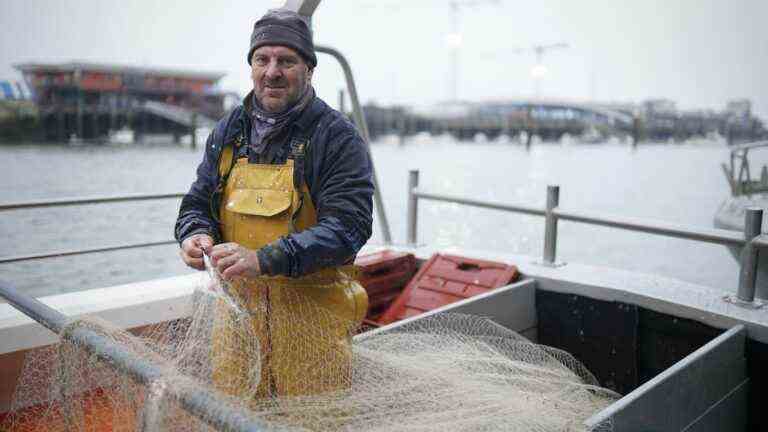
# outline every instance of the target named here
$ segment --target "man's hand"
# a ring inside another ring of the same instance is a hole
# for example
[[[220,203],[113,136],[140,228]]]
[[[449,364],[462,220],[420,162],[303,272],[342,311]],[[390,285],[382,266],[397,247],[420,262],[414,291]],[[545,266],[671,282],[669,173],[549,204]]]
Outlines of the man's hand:
[[[211,253],[212,262],[222,276],[226,280],[231,280],[236,277],[255,277],[261,274],[257,251],[246,248],[236,243],[225,243],[214,246]]]
[[[180,253],[182,260],[190,267],[199,270],[204,270],[203,251],[212,249],[214,241],[212,237],[206,234],[195,234],[185,239],[182,243]]]

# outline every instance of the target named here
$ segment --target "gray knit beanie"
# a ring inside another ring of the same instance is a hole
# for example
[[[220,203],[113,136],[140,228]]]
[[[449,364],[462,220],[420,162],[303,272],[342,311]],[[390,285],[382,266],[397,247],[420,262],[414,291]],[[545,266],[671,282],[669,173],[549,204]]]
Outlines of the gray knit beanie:
[[[295,49],[304,59],[312,69],[317,65],[309,19],[295,12],[284,9],[274,9],[269,11],[255,23],[250,42],[250,47],[247,57],[248,64],[250,64],[253,51],[264,45],[274,45],[285,46]]]

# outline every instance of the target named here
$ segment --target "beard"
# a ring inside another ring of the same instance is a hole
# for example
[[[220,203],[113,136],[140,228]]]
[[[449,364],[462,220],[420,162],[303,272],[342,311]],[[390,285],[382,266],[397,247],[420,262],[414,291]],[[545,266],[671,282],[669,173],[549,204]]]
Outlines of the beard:
[[[285,76],[270,80],[263,78],[259,85],[255,86],[256,98],[264,110],[273,113],[278,113],[286,111],[291,108],[299,101],[306,91],[308,86],[308,80],[306,74],[301,74],[297,79],[293,86]]]

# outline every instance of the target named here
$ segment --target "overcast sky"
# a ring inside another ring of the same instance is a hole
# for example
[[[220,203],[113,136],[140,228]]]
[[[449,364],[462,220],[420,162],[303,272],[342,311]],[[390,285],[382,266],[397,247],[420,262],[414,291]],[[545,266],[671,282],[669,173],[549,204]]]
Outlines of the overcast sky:
[[[457,19],[462,41],[458,51],[458,98],[477,101],[533,96],[535,86],[530,72],[536,61],[531,51],[515,51],[536,44],[567,43],[570,47],[545,54],[544,63],[548,70],[540,85],[542,97],[636,102],[649,98],[671,98],[682,108],[722,108],[730,98],[751,98],[758,115],[768,119],[768,0],[535,0],[457,0],[461,5]],[[0,79],[19,79],[12,65],[23,61],[56,62],[78,60],[226,72],[221,87],[244,94],[251,85],[245,58],[253,22],[269,8],[281,5],[283,1],[141,0],[2,0],[0,14]],[[453,31],[449,0],[324,0],[314,17],[315,42],[342,50],[352,64],[362,102],[428,105],[451,99],[451,49],[447,37]],[[336,106],[338,90],[344,85],[338,65],[322,54],[314,83],[321,96]]]

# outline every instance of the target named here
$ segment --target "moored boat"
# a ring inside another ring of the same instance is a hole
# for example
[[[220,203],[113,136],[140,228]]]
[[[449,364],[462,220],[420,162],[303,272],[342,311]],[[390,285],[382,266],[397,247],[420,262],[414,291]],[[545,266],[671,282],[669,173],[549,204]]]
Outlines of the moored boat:
[[[733,146],[730,151],[729,163],[720,165],[728,183],[731,195],[725,199],[718,209],[714,217],[714,227],[739,232],[745,232],[745,214],[748,209],[758,209],[764,212],[768,211],[768,168],[764,160],[768,153],[768,141],[760,141]],[[758,254],[757,282],[761,297],[768,297],[768,253]],[[736,259],[740,259],[742,248],[730,245],[729,250]],[[765,232],[763,228],[758,227],[759,232]],[[759,176],[753,175],[759,171]]]

